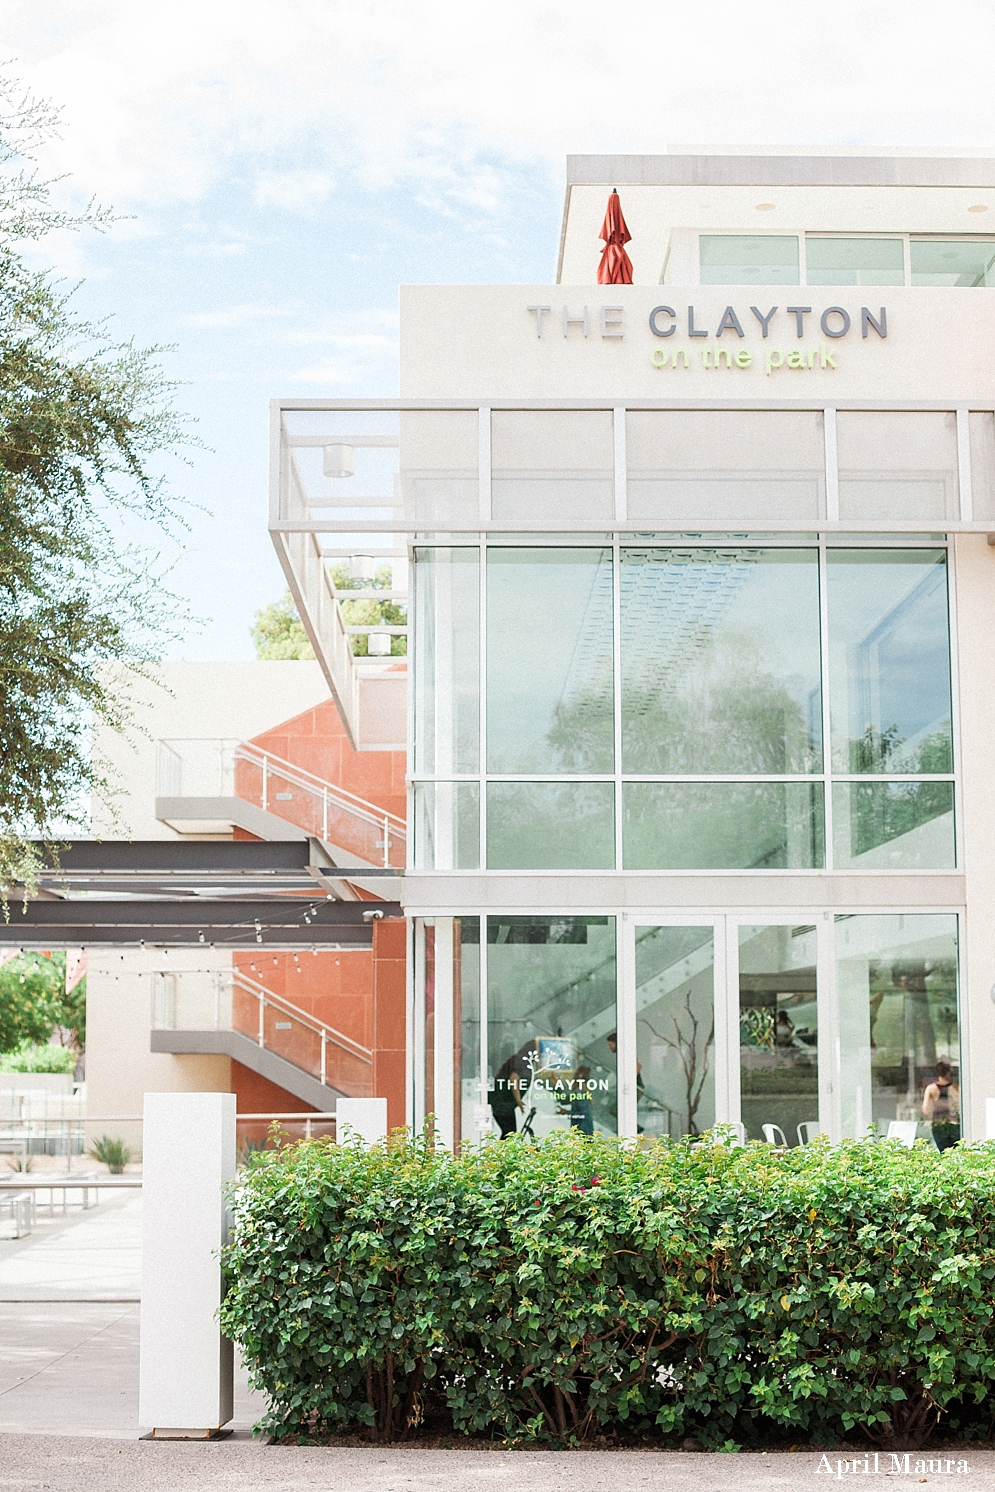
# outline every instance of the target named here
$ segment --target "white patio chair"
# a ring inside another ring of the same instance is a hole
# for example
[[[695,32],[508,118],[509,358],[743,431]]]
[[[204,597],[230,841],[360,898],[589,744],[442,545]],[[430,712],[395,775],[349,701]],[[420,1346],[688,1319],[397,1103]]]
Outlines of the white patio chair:
[[[803,1121],[797,1125],[797,1136],[799,1145],[804,1145],[810,1143],[821,1131],[819,1121],[814,1120],[812,1121]]]
[[[769,1144],[783,1148],[788,1148],[788,1143],[783,1130],[780,1126],[772,1123],[766,1123],[761,1126],[765,1141]]]
[[[908,1148],[912,1148],[916,1141],[918,1126],[918,1122],[914,1120],[910,1121],[891,1120],[888,1125],[886,1140],[896,1140]]]

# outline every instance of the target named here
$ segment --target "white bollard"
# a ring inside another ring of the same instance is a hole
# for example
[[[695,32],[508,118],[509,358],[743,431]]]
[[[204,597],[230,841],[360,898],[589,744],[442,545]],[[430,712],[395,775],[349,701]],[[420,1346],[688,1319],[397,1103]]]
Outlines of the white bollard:
[[[234,1176],[236,1096],[222,1093],[146,1093],[144,1107],[143,1177],[143,1226],[139,1423],[151,1428],[151,1438],[215,1438],[233,1414],[233,1345],[221,1336],[216,1315],[223,1294],[219,1250],[227,1240],[227,1210],[222,1186]]]
[[[346,1140],[350,1133],[358,1136],[369,1146],[384,1138],[387,1133],[387,1098],[338,1098],[336,1105],[336,1140],[341,1143]]]

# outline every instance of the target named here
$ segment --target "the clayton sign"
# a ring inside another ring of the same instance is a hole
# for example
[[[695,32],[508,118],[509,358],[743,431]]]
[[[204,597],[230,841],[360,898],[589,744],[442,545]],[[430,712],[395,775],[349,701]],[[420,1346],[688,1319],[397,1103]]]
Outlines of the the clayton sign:
[[[793,370],[836,370],[839,342],[858,330],[856,315],[838,305],[819,308],[807,305],[772,306],[766,310],[752,304],[745,315],[727,304],[713,332],[692,304],[682,309],[660,303],[649,312],[648,328],[656,342],[649,355],[655,368],[689,369],[693,364],[704,369],[728,368],[743,371],[762,366],[768,375],[782,368]],[[588,338],[592,331],[603,339],[622,339],[626,332],[623,306],[601,305],[592,318],[586,305],[578,312],[564,305],[561,315],[548,305],[529,305],[537,338],[560,336]],[[887,339],[888,333],[887,307],[861,307],[859,315],[860,338]],[[785,336],[799,344],[811,333],[821,337],[818,347],[795,345],[769,345],[752,352],[742,344],[749,331],[769,342],[773,337],[778,341]],[[675,345],[686,338],[689,345]]]

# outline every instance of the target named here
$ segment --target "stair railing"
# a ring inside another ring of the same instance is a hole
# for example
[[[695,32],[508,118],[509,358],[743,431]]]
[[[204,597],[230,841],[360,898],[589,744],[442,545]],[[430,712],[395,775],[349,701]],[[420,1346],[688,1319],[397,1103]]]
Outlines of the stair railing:
[[[376,841],[376,847],[383,849],[383,866],[389,868],[391,849],[395,840],[402,846],[406,843],[406,824],[404,819],[313,773],[244,741],[234,748],[234,757],[260,769],[262,780],[262,809],[268,812],[272,778],[289,783],[309,795],[314,802],[321,805],[322,819],[322,840],[329,838],[329,809],[337,810],[382,834],[382,841]]]
[[[327,1055],[329,1044],[368,1065],[372,1065],[373,1057],[372,1051],[341,1032],[302,1010],[284,997],[274,993],[238,969],[223,974],[233,985],[258,1001],[258,1022],[254,1038],[260,1048],[272,1050],[281,1055],[272,1042],[267,1040],[266,1025],[266,1009],[270,1006],[276,1013],[285,1014],[320,1039],[320,1080],[324,1085],[327,1080]]]

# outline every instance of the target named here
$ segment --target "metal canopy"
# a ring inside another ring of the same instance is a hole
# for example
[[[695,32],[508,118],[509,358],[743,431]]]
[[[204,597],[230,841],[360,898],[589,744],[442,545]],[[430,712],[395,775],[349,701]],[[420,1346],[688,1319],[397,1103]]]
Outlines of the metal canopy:
[[[54,849],[39,845],[44,861],[39,894],[22,906],[15,894],[10,897],[8,919],[0,922],[0,947],[157,946],[206,945],[229,948],[350,948],[371,946],[374,919],[404,916],[398,901],[339,900],[342,870],[329,865],[318,841],[87,841],[75,841]],[[386,893],[398,879],[397,870],[363,871],[364,884],[372,875]]]
[[[181,841],[177,840],[117,841],[77,840],[53,848],[39,844],[44,864],[39,883],[45,896],[65,897],[123,895],[158,899],[204,897],[232,900],[237,897],[336,896],[347,871],[332,865],[319,840],[302,838],[298,841]],[[364,867],[353,874],[364,883],[372,880],[387,892],[400,874],[396,869]]]

